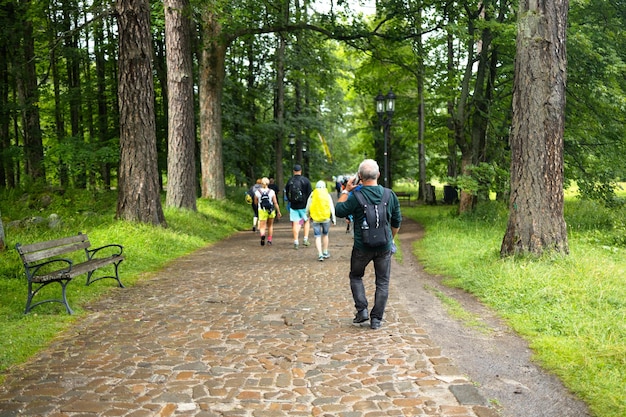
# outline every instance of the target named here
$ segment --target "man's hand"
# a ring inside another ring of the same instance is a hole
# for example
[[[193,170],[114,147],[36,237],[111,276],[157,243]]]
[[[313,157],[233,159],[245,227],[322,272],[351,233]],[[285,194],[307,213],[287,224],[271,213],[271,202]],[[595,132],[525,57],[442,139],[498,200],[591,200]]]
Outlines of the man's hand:
[[[356,188],[358,186],[359,182],[358,176],[353,176],[355,177],[352,177],[346,182],[345,187],[344,189],[349,192],[350,192]]]

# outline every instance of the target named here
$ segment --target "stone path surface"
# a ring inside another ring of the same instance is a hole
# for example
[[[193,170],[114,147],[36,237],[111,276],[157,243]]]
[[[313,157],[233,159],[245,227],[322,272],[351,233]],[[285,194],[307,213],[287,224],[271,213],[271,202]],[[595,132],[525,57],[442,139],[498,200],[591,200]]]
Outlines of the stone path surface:
[[[55,417],[120,416],[269,416],[326,416],[359,417],[396,416],[491,417],[498,415],[451,360],[447,358],[401,302],[392,277],[389,303],[381,330],[352,324],[354,309],[347,277],[352,240],[342,222],[331,228],[331,258],[319,263],[314,245],[294,250],[287,220],[282,220],[276,226],[273,246],[260,246],[258,234],[247,231],[183,257],[131,288],[117,290],[89,308],[90,314],[25,365],[11,371],[0,389],[0,416],[51,416]],[[373,269],[368,267],[366,279],[369,300],[373,300]]]

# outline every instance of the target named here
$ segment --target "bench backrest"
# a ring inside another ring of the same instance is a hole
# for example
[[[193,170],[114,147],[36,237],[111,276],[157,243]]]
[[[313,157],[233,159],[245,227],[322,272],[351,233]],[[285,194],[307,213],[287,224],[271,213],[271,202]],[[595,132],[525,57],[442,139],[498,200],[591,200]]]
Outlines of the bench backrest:
[[[30,264],[34,262],[83,249],[89,248],[91,245],[86,234],[79,233],[78,235],[70,237],[62,238],[41,242],[26,245],[16,244],[16,248],[21,257],[24,264]]]

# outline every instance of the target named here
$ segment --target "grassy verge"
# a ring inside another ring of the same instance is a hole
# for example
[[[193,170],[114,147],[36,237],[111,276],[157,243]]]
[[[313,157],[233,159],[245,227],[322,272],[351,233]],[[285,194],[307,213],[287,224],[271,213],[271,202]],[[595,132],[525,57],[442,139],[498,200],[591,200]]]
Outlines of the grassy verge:
[[[569,256],[547,256],[541,259],[523,258],[500,259],[499,250],[506,228],[507,210],[497,202],[487,203],[469,217],[457,217],[449,206],[405,208],[403,214],[420,222],[426,229],[424,240],[414,243],[414,249],[427,271],[448,276],[446,284],[470,291],[498,312],[517,332],[530,341],[537,361],[560,377],[571,390],[588,403],[593,413],[601,417],[620,417],[626,415],[626,291],[626,258],[623,233],[626,215],[622,210],[608,210],[589,202],[567,201],[566,206],[570,252]]]
[[[62,193],[58,190],[33,193],[4,192],[0,197],[0,210],[5,228],[7,249],[0,253],[0,376],[8,368],[24,361],[49,343],[52,338],[86,313],[82,307],[114,288],[114,280],[101,280],[87,287],[81,277],[76,278],[68,287],[68,300],[75,312],[74,316],[67,315],[63,305],[58,303],[46,303],[36,307],[27,315],[23,314],[26,299],[27,287],[24,271],[14,246],[18,242],[23,244],[72,235],[82,231],[88,234],[93,245],[98,246],[110,243],[123,244],[126,259],[120,266],[120,276],[125,286],[131,286],[174,259],[250,226],[251,218],[251,208],[242,201],[243,190],[229,190],[229,198],[223,201],[198,200],[198,212],[164,209],[168,227],[164,228],[135,223],[114,220],[117,193],[68,190]],[[36,297],[46,297],[46,292],[56,298],[60,292],[59,285],[51,285]],[[53,212],[61,218],[61,225],[54,229],[49,228],[47,219]],[[21,221],[19,226],[10,224],[15,221]],[[44,220],[39,223],[35,217]]]

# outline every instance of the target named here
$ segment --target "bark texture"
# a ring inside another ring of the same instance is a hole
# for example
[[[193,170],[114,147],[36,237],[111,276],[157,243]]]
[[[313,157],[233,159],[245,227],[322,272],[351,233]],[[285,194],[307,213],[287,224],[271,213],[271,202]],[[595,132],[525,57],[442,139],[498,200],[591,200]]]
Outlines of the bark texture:
[[[501,248],[501,256],[530,253],[537,255],[550,251],[569,253],[566,226],[563,216],[563,143],[566,73],[566,52],[565,47],[568,0],[541,2],[523,0],[520,5],[517,40],[517,49],[513,103],[513,123],[511,135],[511,188],[509,220]]]
[[[227,44],[222,35],[222,29],[216,16],[208,10],[204,10],[202,22],[202,48],[200,62],[200,152],[202,179],[201,190],[203,198],[225,199],[225,188],[222,143],[222,115],[221,106],[223,86],[225,75],[225,57]]]
[[[120,109],[120,164],[118,185],[119,189],[117,211],[117,218],[125,220],[136,221],[166,226],[160,199],[160,191],[158,175],[152,63],[152,52],[150,26],[150,9],[148,0],[118,0],[116,4],[118,15],[119,43],[119,93],[118,97]]]
[[[165,0],[165,22],[167,61],[168,106],[168,176],[166,206],[196,210],[195,126],[194,113],[193,73],[190,32],[191,30],[189,0]]]

